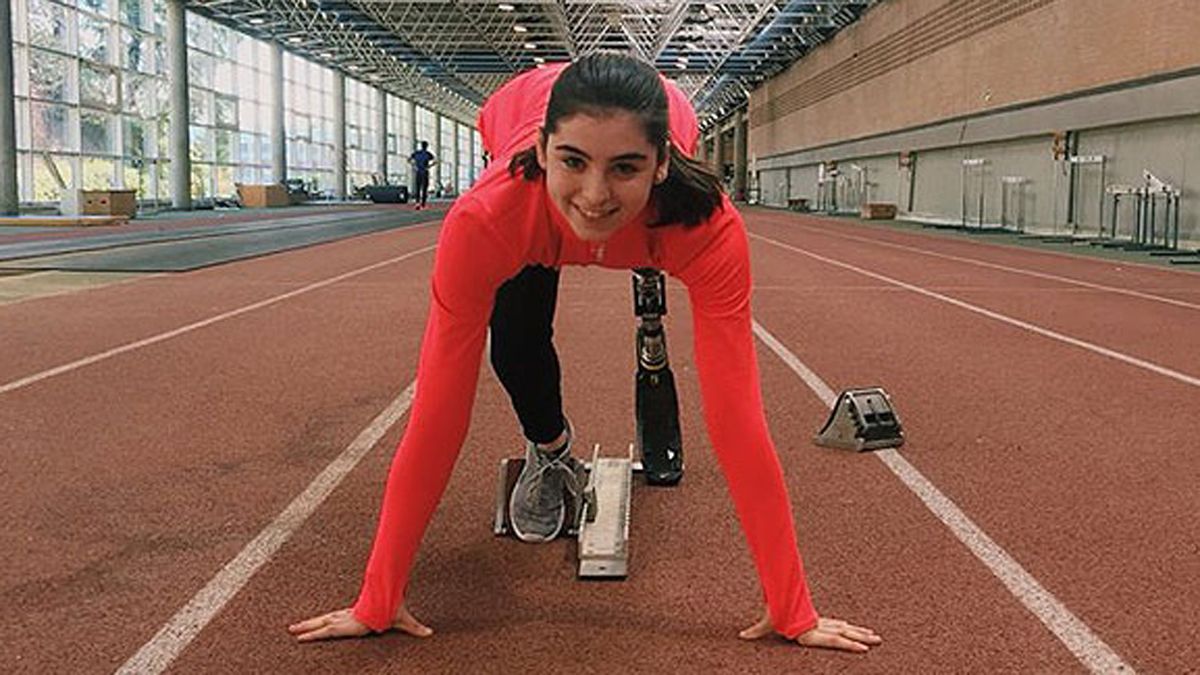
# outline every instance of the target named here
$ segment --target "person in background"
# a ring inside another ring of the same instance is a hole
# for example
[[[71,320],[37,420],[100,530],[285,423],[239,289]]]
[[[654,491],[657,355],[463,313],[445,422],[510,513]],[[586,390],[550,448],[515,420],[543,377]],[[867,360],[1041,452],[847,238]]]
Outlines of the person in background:
[[[409,162],[415,169],[415,193],[414,198],[417,210],[427,208],[427,204],[431,167],[437,163],[436,157],[428,149],[428,141],[421,141],[418,150],[412,153],[409,158]]]

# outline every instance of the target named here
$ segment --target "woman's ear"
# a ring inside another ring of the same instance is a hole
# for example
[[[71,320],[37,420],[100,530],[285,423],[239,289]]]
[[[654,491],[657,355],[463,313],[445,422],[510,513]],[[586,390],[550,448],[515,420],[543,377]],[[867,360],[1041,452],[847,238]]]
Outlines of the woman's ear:
[[[546,149],[547,141],[547,137],[544,128],[539,129],[538,140],[535,144],[536,156],[537,162],[542,172],[545,173],[547,165]]]
[[[664,154],[663,160],[657,165],[655,171],[654,184],[658,185],[664,182],[669,174],[670,158],[670,153],[669,151]]]

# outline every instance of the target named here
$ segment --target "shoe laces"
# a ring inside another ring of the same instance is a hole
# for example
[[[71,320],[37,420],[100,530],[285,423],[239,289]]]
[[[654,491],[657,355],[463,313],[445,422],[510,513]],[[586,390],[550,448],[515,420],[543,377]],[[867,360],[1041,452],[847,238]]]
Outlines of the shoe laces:
[[[557,490],[542,490],[544,484],[556,477],[560,478],[567,491],[573,498],[578,495],[578,487],[575,480],[574,459],[568,452],[564,452],[558,457],[550,458],[540,451],[534,450],[538,456],[537,461],[539,465],[530,480],[531,486],[529,494],[532,498],[536,499],[539,505],[548,508],[553,507],[558,501],[562,494]]]

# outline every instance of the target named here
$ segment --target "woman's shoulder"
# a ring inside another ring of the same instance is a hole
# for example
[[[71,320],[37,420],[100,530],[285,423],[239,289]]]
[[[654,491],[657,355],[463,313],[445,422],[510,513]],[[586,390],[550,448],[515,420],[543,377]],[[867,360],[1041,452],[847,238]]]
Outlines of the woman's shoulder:
[[[746,238],[744,222],[741,215],[727,195],[722,195],[722,201],[707,218],[693,226],[673,225],[654,229],[659,241],[658,247],[662,267],[677,276],[684,273],[689,268],[696,268],[695,262],[724,260],[731,263],[744,255]]]
[[[523,177],[510,174],[507,167],[494,164],[489,166],[476,182],[456,200],[448,216],[474,216],[492,220],[496,216],[502,216],[510,220],[535,204],[540,203],[541,185],[539,181],[527,181]]]

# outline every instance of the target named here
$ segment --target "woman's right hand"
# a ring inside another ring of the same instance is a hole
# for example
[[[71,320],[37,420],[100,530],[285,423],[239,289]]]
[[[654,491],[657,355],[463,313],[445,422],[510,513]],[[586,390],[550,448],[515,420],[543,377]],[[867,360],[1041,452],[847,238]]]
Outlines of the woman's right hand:
[[[373,632],[371,628],[360,622],[354,616],[351,608],[346,608],[308,619],[291,625],[287,630],[301,642],[365,636]],[[428,637],[433,634],[432,629],[415,619],[405,606],[401,605],[397,611],[396,618],[391,628],[421,638]]]

